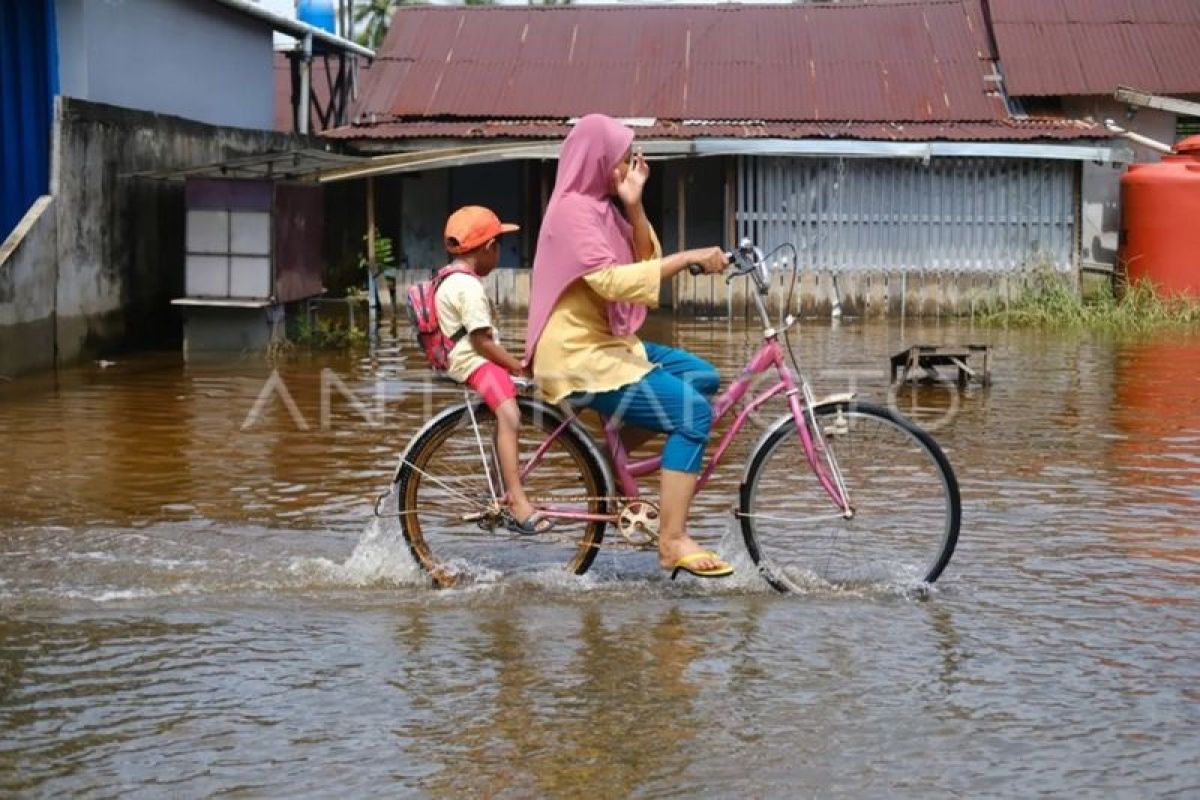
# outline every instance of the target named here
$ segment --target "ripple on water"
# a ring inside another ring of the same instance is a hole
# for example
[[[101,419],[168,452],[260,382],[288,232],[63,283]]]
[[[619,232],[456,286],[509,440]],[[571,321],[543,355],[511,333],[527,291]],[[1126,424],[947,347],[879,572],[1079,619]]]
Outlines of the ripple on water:
[[[277,364],[308,429],[275,402],[249,427],[246,416],[272,367],[254,359],[190,366],[168,356],[131,356],[108,370],[87,368],[1,384],[0,539],[0,794],[160,796],[381,794],[552,796],[573,794],[763,796],[1188,796],[1198,793],[1200,708],[1200,525],[1200,341],[1132,342],[909,322],[905,328],[847,322],[838,330],[806,324],[798,344],[820,395],[853,386],[863,396],[886,398],[885,357],[911,343],[989,342],[995,349],[995,384],[951,400],[943,388],[898,391],[895,402],[934,423],[961,479],[965,521],[957,554],[937,586],[812,587],[802,595],[778,596],[756,576],[727,512],[746,452],[740,449],[696,504],[695,531],[736,564],[733,581],[666,580],[650,554],[603,553],[585,577],[547,568],[484,577],[462,590],[431,592],[393,524],[366,516],[409,434],[455,393],[437,389],[427,404],[408,338],[383,339],[365,356],[302,356]],[[730,375],[755,343],[752,330],[689,321],[649,333],[700,352]],[[369,404],[384,397],[383,424],[369,424],[335,393],[329,429],[321,429],[321,370],[330,368]]]

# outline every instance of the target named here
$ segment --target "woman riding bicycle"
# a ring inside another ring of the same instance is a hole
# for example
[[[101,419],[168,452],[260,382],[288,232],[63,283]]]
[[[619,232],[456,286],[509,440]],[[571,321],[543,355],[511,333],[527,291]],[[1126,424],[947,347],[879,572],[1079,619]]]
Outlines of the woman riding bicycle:
[[[711,364],[685,351],[639,340],[636,335],[650,307],[657,306],[661,284],[695,263],[707,273],[721,272],[729,262],[719,247],[683,251],[664,257],[641,200],[650,168],[641,152],[632,150],[633,131],[605,115],[585,115],[564,141],[558,164],[556,183],[540,232],[533,270],[526,356],[539,391],[554,404],[564,399],[635,427],[669,434],[662,452],[659,540],[659,566],[708,578],[730,575],[733,569],[717,555],[703,549],[686,533],[686,521],[713,418],[708,399],[719,387],[719,374]]]

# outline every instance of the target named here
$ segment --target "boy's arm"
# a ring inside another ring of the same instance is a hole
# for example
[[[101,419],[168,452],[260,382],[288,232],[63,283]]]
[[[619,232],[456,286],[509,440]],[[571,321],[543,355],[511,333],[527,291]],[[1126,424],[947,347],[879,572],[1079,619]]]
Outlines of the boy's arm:
[[[492,337],[492,328],[480,328],[469,332],[470,342],[475,351],[492,362],[514,374],[524,374],[524,369],[520,361],[511,355],[499,344]]]

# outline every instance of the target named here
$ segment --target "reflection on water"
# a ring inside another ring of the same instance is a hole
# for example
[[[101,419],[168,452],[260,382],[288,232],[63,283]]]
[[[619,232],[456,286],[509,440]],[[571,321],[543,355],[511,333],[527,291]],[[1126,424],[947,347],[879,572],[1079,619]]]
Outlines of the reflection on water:
[[[964,505],[963,539],[947,574],[926,599],[886,589],[776,596],[748,574],[733,582],[666,582],[649,554],[605,552],[582,579],[547,570],[447,593],[429,591],[388,520],[368,521],[372,497],[388,480],[398,450],[428,415],[457,397],[450,386],[431,389],[403,332],[353,356],[299,356],[274,366],[251,357],[184,366],[174,355],[146,355],[0,385],[0,795],[307,796],[420,793],[430,796],[719,796],[1184,795],[1200,793],[1200,690],[1200,340],[1175,337],[1133,342],[949,326],[899,329],[850,323],[803,327],[798,348],[820,394],[845,391],[886,399],[886,357],[910,345],[988,341],[996,348],[993,388],[904,387],[895,404],[936,431],[961,476]],[[647,337],[695,349],[732,376],[757,344],[754,331],[724,323],[657,321]],[[750,436],[697,504],[694,530],[738,559],[729,507]]]

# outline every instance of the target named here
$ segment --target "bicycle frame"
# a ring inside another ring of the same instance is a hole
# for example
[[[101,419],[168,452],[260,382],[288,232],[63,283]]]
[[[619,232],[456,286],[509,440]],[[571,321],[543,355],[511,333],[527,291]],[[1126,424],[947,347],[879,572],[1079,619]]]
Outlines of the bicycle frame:
[[[809,430],[821,435],[814,419],[811,426],[805,422],[806,407],[812,409],[812,395],[806,383],[787,366],[777,333],[771,326],[761,299],[755,296],[765,324],[764,342],[730,387],[712,402],[714,425],[722,420],[747,394],[755,377],[774,368],[780,381],[758,395],[739,413],[724,434],[697,481],[696,493],[705,488],[733,440],[744,427],[751,414],[779,394],[784,394],[809,465],[823,489],[840,511],[849,514],[851,507],[845,486],[832,459],[822,459],[818,451],[825,449],[815,441]],[[631,461],[620,439],[620,425],[604,418],[604,432],[619,490],[625,497],[641,496],[637,480],[661,469],[662,455]],[[613,521],[614,514],[593,514],[551,506],[538,508],[549,516],[580,521]],[[578,417],[572,413],[535,451],[522,470],[523,480],[537,465],[554,440]]]

